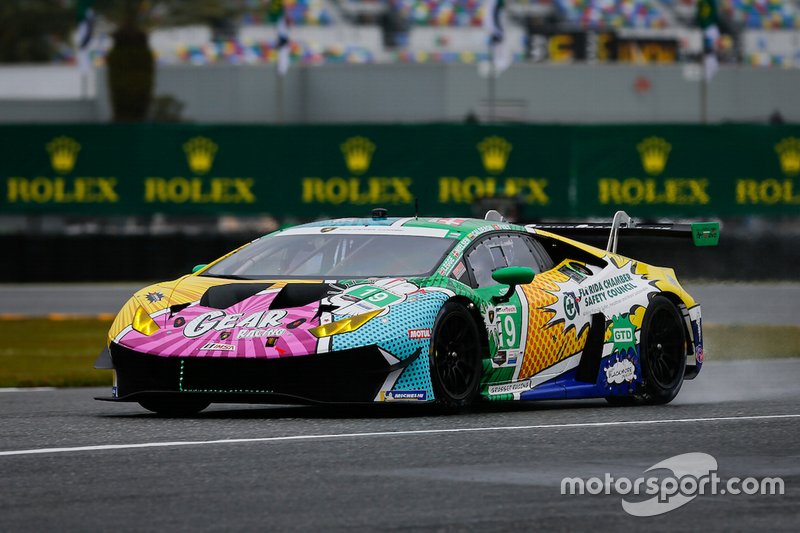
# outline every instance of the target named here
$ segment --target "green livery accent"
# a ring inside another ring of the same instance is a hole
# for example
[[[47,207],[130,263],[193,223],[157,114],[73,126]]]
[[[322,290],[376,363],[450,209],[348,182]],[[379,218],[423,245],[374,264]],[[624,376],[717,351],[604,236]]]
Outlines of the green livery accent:
[[[481,385],[481,393],[483,397],[491,399],[503,399],[503,395],[490,396],[488,393],[488,388],[490,385],[507,383],[513,382],[514,367],[509,367],[493,368],[490,359],[487,358],[483,360],[483,371]],[[513,399],[513,395],[509,394],[506,399]]]
[[[629,314],[613,317],[611,326],[613,347],[614,352],[624,351],[630,348],[634,348],[636,343],[635,338],[635,327],[631,322]]]
[[[346,294],[350,294],[376,305],[389,305],[399,300],[400,297],[388,292],[366,285],[362,286],[359,286],[354,289],[347,291]]]
[[[535,275],[534,271],[528,267],[511,266],[509,267],[501,268],[492,273],[492,278],[499,283],[512,286],[531,283]]]
[[[719,222],[697,222],[691,224],[692,237],[694,245],[699,247],[708,246],[717,246],[719,242],[720,230],[720,226]]]

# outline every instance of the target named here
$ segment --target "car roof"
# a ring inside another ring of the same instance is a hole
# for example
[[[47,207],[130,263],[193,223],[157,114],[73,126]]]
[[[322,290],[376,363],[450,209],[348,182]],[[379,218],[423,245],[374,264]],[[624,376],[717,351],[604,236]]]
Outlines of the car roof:
[[[469,236],[474,236],[491,231],[511,230],[516,231],[526,231],[524,227],[506,222],[489,221],[480,219],[451,217],[389,217],[387,218],[346,218],[318,221],[291,227],[287,231],[291,232],[299,230],[298,233],[308,229],[319,228],[346,228],[369,227],[377,229],[381,227],[392,228],[391,234],[398,234],[419,235],[419,229],[439,230],[436,234],[453,239],[458,239]]]

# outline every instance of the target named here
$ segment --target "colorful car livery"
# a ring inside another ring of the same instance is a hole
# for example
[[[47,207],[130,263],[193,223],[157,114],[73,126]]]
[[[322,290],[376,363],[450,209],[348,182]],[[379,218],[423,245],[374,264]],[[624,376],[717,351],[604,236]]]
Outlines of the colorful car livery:
[[[490,401],[604,397],[612,403],[667,403],[675,397],[684,379],[694,379],[703,364],[701,315],[698,303],[682,288],[671,269],[649,265],[615,253],[620,232],[691,237],[697,245],[715,244],[720,233],[716,223],[641,225],[619,212],[611,224],[513,225],[492,211],[486,219],[388,218],[379,210],[372,218],[330,220],[298,226],[267,235],[184,277],[141,289],[125,304],[113,323],[96,367],[114,369],[114,385],[110,401],[134,401],[159,414],[194,414],[212,402],[289,403],[432,402],[447,408],[460,408],[480,399]],[[601,232],[610,234],[606,251],[562,235]]]

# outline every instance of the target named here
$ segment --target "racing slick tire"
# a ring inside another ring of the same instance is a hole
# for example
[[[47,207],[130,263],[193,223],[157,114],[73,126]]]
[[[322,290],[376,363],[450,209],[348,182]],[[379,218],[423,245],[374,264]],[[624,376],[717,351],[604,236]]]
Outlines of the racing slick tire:
[[[675,305],[664,296],[656,296],[649,304],[643,320],[641,340],[641,361],[643,377],[642,399],[645,404],[666,404],[673,400],[681,389],[685,371],[687,352],[686,348],[687,344],[686,334],[681,314]]]
[[[635,396],[621,397],[606,397],[607,401],[613,405],[646,404],[650,405],[667,404],[675,398],[682,386],[686,363],[687,351],[687,339],[682,316],[674,304],[665,296],[656,296],[650,302],[644,316],[640,341],[640,359],[642,374],[642,383]]]
[[[197,414],[209,406],[211,402],[195,399],[183,399],[179,400],[171,399],[146,399],[138,402],[142,407],[161,416],[170,417],[187,417]]]
[[[430,364],[432,384],[437,405],[444,411],[454,411],[468,406],[478,397],[482,370],[482,365],[480,349],[481,345],[478,328],[470,312],[463,306],[456,302],[447,302],[438,313],[433,330]]]

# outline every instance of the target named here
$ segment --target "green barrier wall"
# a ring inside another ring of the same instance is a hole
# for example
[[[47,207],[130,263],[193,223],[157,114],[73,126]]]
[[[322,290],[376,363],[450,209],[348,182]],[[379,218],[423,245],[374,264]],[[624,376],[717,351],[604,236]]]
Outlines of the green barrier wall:
[[[521,206],[523,219],[571,216],[607,216],[618,208],[639,216],[687,216],[800,215],[800,127],[786,126],[480,126],[476,125],[362,126],[70,125],[38,126],[0,126],[0,213],[146,214],[151,213],[267,213],[279,217],[360,216],[376,205],[386,207],[395,215],[412,215],[416,196],[423,214],[470,216],[473,203],[482,198],[511,196]]]

